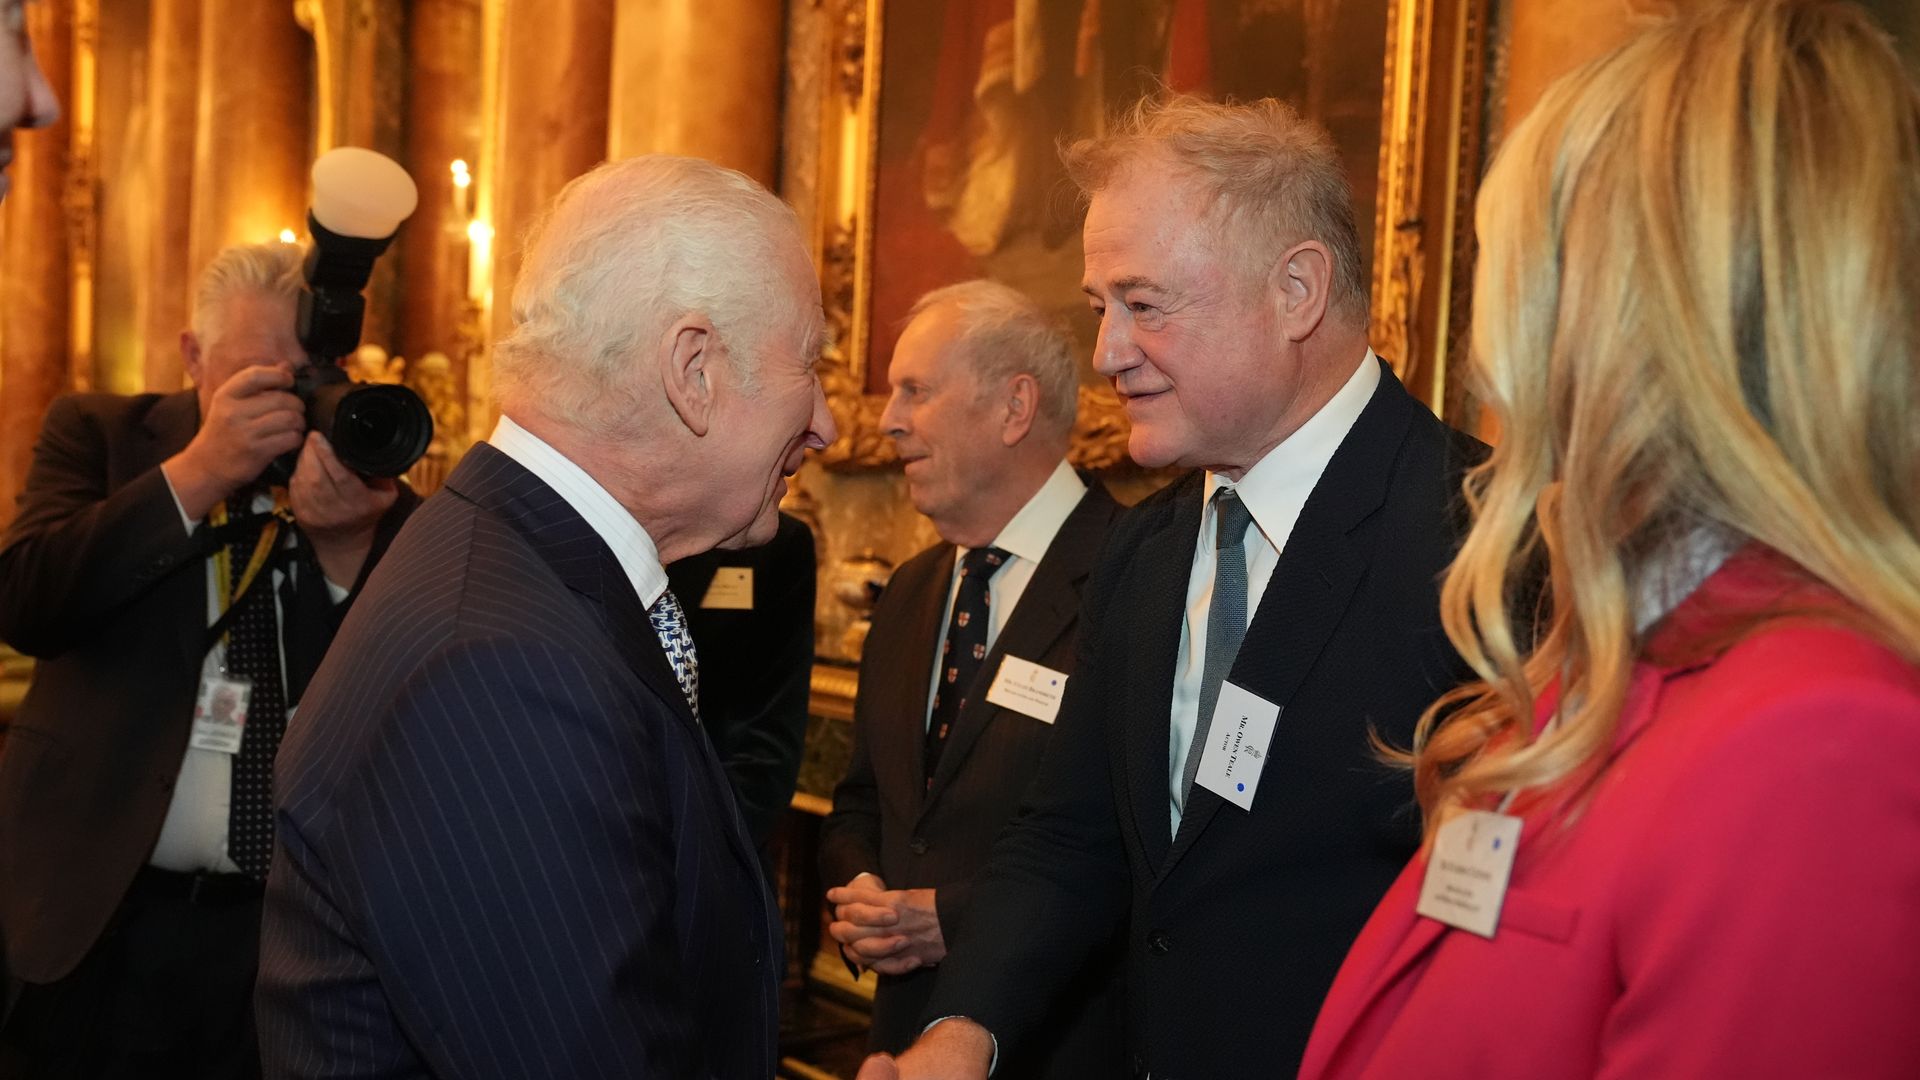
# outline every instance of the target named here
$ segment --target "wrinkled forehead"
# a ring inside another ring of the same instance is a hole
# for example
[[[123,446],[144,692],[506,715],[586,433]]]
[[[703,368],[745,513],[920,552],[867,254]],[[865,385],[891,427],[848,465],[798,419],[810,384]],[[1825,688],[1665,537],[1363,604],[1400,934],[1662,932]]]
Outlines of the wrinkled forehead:
[[[1083,232],[1084,275],[1082,285],[1090,291],[1108,292],[1138,278],[1158,279],[1212,265],[1224,265],[1228,262],[1227,240],[1198,196],[1190,191],[1115,188],[1096,192],[1090,205]]]

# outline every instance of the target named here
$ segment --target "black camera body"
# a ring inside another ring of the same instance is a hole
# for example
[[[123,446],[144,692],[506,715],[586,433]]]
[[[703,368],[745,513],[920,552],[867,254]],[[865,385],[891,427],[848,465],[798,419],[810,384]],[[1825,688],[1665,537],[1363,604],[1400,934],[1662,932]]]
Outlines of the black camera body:
[[[393,236],[371,239],[346,236],[327,230],[310,212],[308,222],[313,244],[304,265],[305,288],[300,295],[296,331],[311,364],[297,374],[293,390],[305,407],[307,426],[324,434],[341,462],[362,476],[391,478],[401,476],[426,453],[434,433],[432,415],[422,398],[404,386],[353,381],[339,364],[359,346],[365,307],[363,292],[378,258],[390,244]],[[298,452],[276,461],[272,470],[281,483],[291,476]]]

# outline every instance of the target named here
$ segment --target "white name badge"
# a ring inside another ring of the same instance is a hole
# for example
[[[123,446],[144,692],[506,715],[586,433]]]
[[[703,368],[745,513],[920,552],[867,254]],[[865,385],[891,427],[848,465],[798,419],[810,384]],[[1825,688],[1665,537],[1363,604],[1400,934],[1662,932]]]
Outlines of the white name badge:
[[[707,609],[732,610],[753,610],[753,569],[749,567],[721,567],[716,572],[701,602],[701,607]]]
[[[1434,840],[1416,910],[1419,914],[1487,938],[1493,938],[1511,873],[1523,820],[1515,816],[1477,810],[1457,814],[1441,826]]]
[[[986,696],[988,703],[1010,709],[1048,724],[1055,723],[1069,675],[1011,655],[1005,655]]]
[[[191,748],[235,755],[240,749],[251,696],[251,682],[213,677],[202,680],[194,711],[190,742]]]
[[[1279,706],[1229,682],[1223,682],[1195,776],[1195,782],[1246,811],[1251,809],[1272,737],[1281,710]]]

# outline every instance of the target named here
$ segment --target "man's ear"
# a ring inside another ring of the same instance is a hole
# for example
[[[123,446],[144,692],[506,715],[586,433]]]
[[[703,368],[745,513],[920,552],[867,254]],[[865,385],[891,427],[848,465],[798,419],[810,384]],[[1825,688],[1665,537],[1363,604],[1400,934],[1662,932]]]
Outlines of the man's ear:
[[[1002,439],[1003,445],[1010,447],[1017,445],[1028,435],[1032,428],[1037,415],[1039,400],[1039,387],[1036,379],[1030,373],[1023,373],[1014,377],[1004,388],[1003,404]]]
[[[191,330],[185,330],[180,333],[179,343],[183,364],[183,369],[194,385],[198,386],[201,380],[203,369],[203,352],[199,340]]]
[[[703,437],[708,433],[715,405],[710,366],[718,349],[717,335],[712,324],[704,315],[690,314],[678,320],[666,330],[659,342],[657,360],[667,398],[682,423],[697,437]]]
[[[1327,247],[1319,241],[1308,240],[1288,250],[1273,271],[1273,283],[1281,330],[1288,340],[1296,342],[1304,340],[1315,332],[1327,314],[1333,278],[1333,259]]]

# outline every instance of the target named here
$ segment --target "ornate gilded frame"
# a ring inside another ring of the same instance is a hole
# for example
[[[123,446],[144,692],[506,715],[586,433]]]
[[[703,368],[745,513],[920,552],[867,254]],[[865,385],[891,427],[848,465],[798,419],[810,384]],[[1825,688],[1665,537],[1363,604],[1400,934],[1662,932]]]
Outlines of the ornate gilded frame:
[[[1447,376],[1458,349],[1471,269],[1470,208],[1481,162],[1489,0],[1390,0],[1382,112],[1382,146],[1373,279],[1373,342],[1417,396],[1452,419],[1463,406]],[[870,290],[880,63],[886,0],[834,0],[820,120],[815,245],[831,339],[820,370],[842,436],[821,458],[829,469],[868,469],[889,466],[894,455],[877,422],[885,398],[865,391]],[[1117,402],[1109,392],[1083,388],[1081,419],[1070,454],[1076,464],[1099,469],[1125,456],[1126,426]]]

